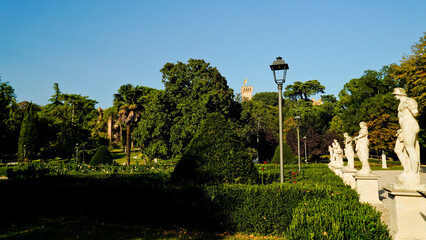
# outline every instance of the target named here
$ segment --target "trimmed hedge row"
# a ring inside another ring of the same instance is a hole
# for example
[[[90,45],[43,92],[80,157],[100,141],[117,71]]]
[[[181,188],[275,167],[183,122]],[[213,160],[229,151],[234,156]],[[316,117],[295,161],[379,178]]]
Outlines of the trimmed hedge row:
[[[207,189],[213,203],[212,207],[218,215],[216,219],[224,219],[223,224],[233,231],[259,234],[263,235],[272,234],[280,236],[286,236],[292,239],[317,239],[321,237],[328,236],[334,239],[390,239],[387,227],[380,222],[380,214],[369,205],[359,203],[357,194],[351,189],[343,186],[337,181],[332,185],[324,185],[320,183],[314,183],[309,180],[295,184],[288,183],[280,184],[272,184],[263,186],[255,185],[251,186],[243,185],[224,185],[220,187],[211,187]],[[328,183],[335,182],[329,179]]]
[[[243,232],[252,234],[284,236],[290,239],[316,239],[320,238],[343,239],[390,239],[387,228],[380,221],[380,214],[369,205],[359,203],[357,193],[343,184],[341,179],[329,170],[326,165],[311,165],[302,169],[302,173],[296,177],[296,183],[288,181],[283,184],[253,185],[232,184],[210,185],[173,185],[164,174],[154,173],[134,175],[118,174],[99,176],[88,175],[84,176],[48,176],[32,179],[19,179],[0,182],[0,188],[5,196],[4,200],[8,208],[3,210],[4,220],[32,216],[42,217],[46,215],[62,216],[71,214],[116,221],[131,221],[135,223],[160,224],[164,226],[175,225],[179,226],[224,231]],[[31,205],[26,201],[32,199]]]

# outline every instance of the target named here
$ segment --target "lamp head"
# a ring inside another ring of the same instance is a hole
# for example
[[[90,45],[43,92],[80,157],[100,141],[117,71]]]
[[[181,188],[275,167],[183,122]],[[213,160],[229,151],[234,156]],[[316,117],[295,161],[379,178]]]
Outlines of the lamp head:
[[[274,74],[274,79],[277,84],[282,84],[285,82],[286,74],[286,73],[289,68],[288,64],[281,58],[283,57],[277,57],[276,59],[270,67]],[[283,78],[281,79],[277,79],[276,75],[276,71],[281,71],[279,70],[283,70]]]
[[[301,117],[298,115],[294,117],[294,119],[299,127],[300,124],[301,118]]]

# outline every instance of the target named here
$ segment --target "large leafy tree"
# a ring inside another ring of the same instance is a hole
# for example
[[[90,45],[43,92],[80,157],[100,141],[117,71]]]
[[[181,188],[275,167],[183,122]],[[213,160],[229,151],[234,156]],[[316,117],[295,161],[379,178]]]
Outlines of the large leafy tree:
[[[131,134],[133,126],[137,123],[140,118],[141,113],[147,100],[147,96],[152,89],[144,87],[137,86],[135,87],[131,84],[127,84],[122,86],[118,89],[118,93],[114,94],[114,104],[117,108],[118,111],[119,121],[126,126],[126,152],[127,164],[130,165],[131,138]]]
[[[253,100],[252,101],[242,102],[242,108],[241,117],[237,127],[237,132],[245,141],[249,147],[256,149],[259,161],[264,162],[272,159],[277,145],[278,137],[278,108],[267,104],[263,101]]]
[[[393,89],[396,85],[396,83],[390,79],[388,73],[389,69],[385,67],[381,71],[369,70],[365,71],[363,75],[359,78],[350,80],[339,93],[340,102],[338,103],[340,108],[339,116],[344,123],[344,131],[353,134],[359,130],[358,126],[361,121],[367,122],[373,119],[371,114],[379,111],[385,101],[379,99],[385,98],[394,103],[396,103],[386,94],[391,94]],[[384,108],[388,114],[394,114],[394,107],[388,104]]]
[[[260,101],[267,105],[272,106],[278,106],[279,103],[278,98],[278,93],[276,92],[260,92],[262,93],[257,93],[253,96],[253,100]]]
[[[165,113],[153,114],[160,121],[156,123],[161,125],[162,130],[168,133],[170,138],[166,140],[171,148],[171,157],[180,157],[187,146],[195,134],[200,124],[210,113],[217,112],[226,117],[231,117],[234,112],[235,105],[233,90],[228,87],[226,79],[220,73],[217,68],[211,66],[203,60],[191,59],[186,63],[178,62],[165,64],[161,71],[163,75],[163,82],[165,86],[165,90],[157,99],[155,104],[164,105],[159,109]],[[166,139],[156,137],[149,142],[142,142],[142,144],[154,144],[162,141]],[[152,126],[144,126],[150,128]]]
[[[296,123],[293,118],[297,115],[301,117],[299,129],[300,131],[300,142],[302,146],[304,142],[303,137],[306,136],[306,142],[308,155],[316,159],[321,155],[326,153],[328,145],[332,142],[336,135],[335,131],[330,131],[330,124],[335,116],[337,103],[334,103],[330,101],[326,101],[321,105],[314,105],[309,101],[300,101],[299,105],[295,108],[289,109],[286,113],[287,119],[292,119],[292,126],[286,135],[286,140],[293,150],[296,155],[297,153],[297,144]],[[304,145],[301,149],[301,156],[305,155],[303,150]]]
[[[99,145],[105,142],[97,136],[92,136],[92,131],[98,119],[99,113],[95,106],[98,102],[87,97],[76,94],[65,94],[60,92],[58,84],[54,84],[55,93],[49,101],[52,102],[45,106],[39,114],[40,120],[40,128],[43,145],[41,150],[43,157],[70,157],[75,151],[76,143],[86,143],[86,149],[96,149]]]
[[[16,154],[18,151],[18,144],[21,126],[27,106],[31,103],[25,101],[17,103],[15,99],[13,99],[11,105],[7,108],[9,114],[9,118],[7,120],[5,124],[7,127],[4,133],[6,137],[4,142],[3,140],[1,146],[5,147],[2,151],[7,154]]]
[[[144,110],[141,114],[140,120],[137,127],[134,131],[135,138],[137,139],[141,147],[141,151],[151,159],[156,157],[161,158],[170,158],[172,151],[171,152],[172,147],[170,143],[170,132],[174,119],[172,113],[174,111],[172,103],[163,90],[158,90],[151,93],[147,102]]]
[[[1,141],[0,148],[0,157],[6,150],[7,152],[7,145],[9,134],[9,129],[7,121],[8,121],[9,117],[10,108],[13,102],[15,97],[14,90],[9,84],[8,82],[1,82],[1,77],[0,80],[0,143]]]
[[[310,81],[303,82],[297,81],[292,84],[286,86],[286,91],[284,92],[284,96],[294,100],[303,99],[301,100],[310,101],[309,97],[316,94],[321,93],[325,93],[325,87],[317,80],[308,80]]]
[[[177,165],[173,173],[172,178],[176,180],[200,183],[221,183],[225,182],[252,183],[258,182],[258,172],[253,164],[251,156],[241,143],[241,139],[237,135],[231,123],[220,114],[216,112],[211,114],[204,120],[200,123],[200,127],[184,153],[181,160]]]

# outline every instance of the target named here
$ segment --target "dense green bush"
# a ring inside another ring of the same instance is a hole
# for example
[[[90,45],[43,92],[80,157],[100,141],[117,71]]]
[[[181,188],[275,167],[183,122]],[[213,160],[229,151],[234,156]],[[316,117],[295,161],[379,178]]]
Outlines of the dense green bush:
[[[309,198],[299,204],[293,211],[292,220],[287,232],[287,237],[291,239],[319,239],[323,238],[338,239],[363,239],[367,240],[374,239],[390,239],[387,228],[381,222],[380,217],[380,213],[375,211],[371,206],[351,200],[347,201],[337,200],[334,198]]]
[[[4,204],[8,206],[2,213],[5,219],[22,217],[22,215],[43,217],[47,215],[60,216],[71,214],[78,214],[99,220],[130,221],[134,223],[161,224],[161,226],[174,226],[223,231],[242,232],[251,234],[283,236],[289,239],[390,239],[386,228],[380,221],[380,214],[370,205],[360,203],[356,192],[348,186],[325,165],[312,165],[303,166],[301,174],[290,171],[289,178],[293,181],[287,181],[283,184],[274,183],[266,185],[223,184],[211,185],[189,184],[171,184],[165,172],[155,172],[145,165],[140,166],[147,171],[136,174],[91,174],[69,175],[48,175],[41,178],[15,179],[8,181],[0,181],[0,187],[5,197]],[[121,202],[132,202],[137,203],[129,212],[116,205]],[[32,199],[32,204],[27,204],[27,199],[35,195],[39,196]],[[96,205],[87,204],[87,199],[97,203]]]
[[[181,159],[178,163],[172,176],[174,180],[182,181],[182,180],[199,183],[222,183],[227,182],[232,183],[236,182],[241,183],[251,183],[259,181],[258,172],[252,161],[252,157],[242,144],[238,136],[232,128],[230,123],[221,115],[217,113],[213,113],[204,121],[186,149]]]
[[[281,184],[257,185],[227,185],[207,187],[207,194],[212,202],[208,204],[211,213],[215,213],[215,219],[220,219],[222,225],[233,231],[259,234],[263,235],[272,234],[280,236],[286,236],[291,239],[316,239],[329,237],[333,239],[390,239],[387,228],[380,222],[380,214],[372,206],[360,203],[357,193],[349,187],[343,184],[341,179],[324,166],[312,165],[303,169],[301,174],[296,177],[297,181]]]
[[[6,169],[6,176],[10,179],[31,179],[45,176],[49,173],[49,169],[38,169],[32,164],[25,164],[20,166],[8,167]]]
[[[288,165],[289,164],[297,164],[298,160],[296,156],[294,154],[290,146],[284,141],[283,142],[283,158],[284,164]],[[275,151],[275,152],[275,153],[271,161],[271,163],[273,163],[280,164],[279,147],[278,145]]]
[[[89,164],[92,165],[109,164],[109,165],[113,164],[113,158],[111,154],[108,149],[104,146],[101,146],[92,158]]]

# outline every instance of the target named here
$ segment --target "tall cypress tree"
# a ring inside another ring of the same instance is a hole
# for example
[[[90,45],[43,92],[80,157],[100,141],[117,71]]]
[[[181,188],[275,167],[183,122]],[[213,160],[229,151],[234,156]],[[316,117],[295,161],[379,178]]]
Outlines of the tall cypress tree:
[[[37,152],[36,148],[37,144],[37,120],[38,122],[37,113],[33,103],[31,103],[27,106],[21,126],[20,137],[19,135],[18,151],[18,155],[19,161],[30,161],[36,158]]]

